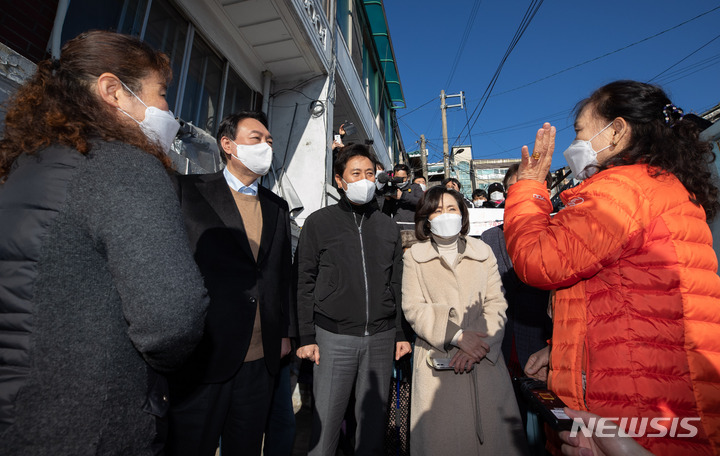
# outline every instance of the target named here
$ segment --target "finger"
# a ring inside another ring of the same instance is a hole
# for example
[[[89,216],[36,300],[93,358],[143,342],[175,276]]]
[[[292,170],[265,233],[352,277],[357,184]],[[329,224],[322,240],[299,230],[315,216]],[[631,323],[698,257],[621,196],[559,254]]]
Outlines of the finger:
[[[561,449],[561,451],[562,455],[567,456],[579,456],[581,455],[580,450],[579,448],[566,444],[562,444]]]
[[[530,158],[528,145],[524,145],[521,149],[521,158],[523,163],[529,164]]]
[[[565,443],[571,445],[571,446],[576,447],[579,445],[579,441],[577,437],[578,436],[571,436],[569,431],[561,431],[559,434],[559,438]]]
[[[525,368],[525,373],[528,375],[533,375],[537,373],[538,371],[538,367],[533,364],[528,363]]]
[[[316,365],[319,365],[320,355],[319,348],[315,348],[314,351],[313,355]]]
[[[451,367],[455,367],[457,361],[459,360],[460,352],[457,352],[452,358],[449,364]]]

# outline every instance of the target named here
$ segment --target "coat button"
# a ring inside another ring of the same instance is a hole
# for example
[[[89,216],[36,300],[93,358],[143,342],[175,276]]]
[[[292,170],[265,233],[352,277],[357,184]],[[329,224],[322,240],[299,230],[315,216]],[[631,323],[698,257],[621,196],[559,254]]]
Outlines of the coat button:
[[[163,395],[162,398],[163,402],[168,402],[168,397],[167,395]]]
[[[257,302],[256,298],[252,297],[249,300],[249,301],[251,304],[255,304]]]

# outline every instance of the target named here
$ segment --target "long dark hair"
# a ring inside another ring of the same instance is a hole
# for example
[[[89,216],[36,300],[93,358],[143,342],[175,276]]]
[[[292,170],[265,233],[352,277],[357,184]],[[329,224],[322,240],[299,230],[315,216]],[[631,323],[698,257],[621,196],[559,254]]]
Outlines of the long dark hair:
[[[438,208],[445,194],[450,194],[455,199],[461,214],[462,220],[462,225],[460,234],[465,235],[469,232],[470,223],[469,222],[469,212],[464,202],[464,198],[462,194],[454,190],[448,189],[443,186],[434,186],[425,192],[418,204],[418,208],[415,214],[415,230],[416,238],[421,241],[429,239],[431,233],[430,228],[429,216]]]
[[[708,220],[714,218],[720,207],[718,200],[718,190],[712,180],[710,165],[715,159],[710,143],[699,140],[700,131],[695,122],[684,118],[661,88],[654,85],[628,80],[619,80],[606,85],[598,89],[588,98],[579,102],[575,109],[578,115],[586,108],[593,109],[596,114],[609,122],[621,116],[631,127],[631,136],[625,149],[599,166],[598,171],[612,167],[640,163],[646,164],[652,168],[656,176],[670,173],[677,177],[690,194],[690,201],[703,207]]]
[[[91,31],[82,34],[63,45],[59,61],[46,60],[39,63],[35,74],[19,88],[8,104],[5,125],[4,137],[0,142],[0,182],[5,179],[15,158],[23,153],[33,153],[52,144],[61,144],[71,147],[84,154],[89,152],[91,138],[121,141],[137,147],[158,158],[166,168],[170,168],[171,162],[159,145],[149,140],[140,128],[129,128],[119,118],[116,112],[93,91],[93,84],[102,73],[112,73],[136,93],[141,90],[141,80],[156,71],[169,83],[172,75],[168,57],[155,50],[135,37],[104,31]]]

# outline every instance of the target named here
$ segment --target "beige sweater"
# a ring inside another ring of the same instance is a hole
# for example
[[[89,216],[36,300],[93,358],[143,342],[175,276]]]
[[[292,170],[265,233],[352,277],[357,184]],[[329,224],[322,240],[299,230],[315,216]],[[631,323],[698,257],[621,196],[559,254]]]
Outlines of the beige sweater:
[[[257,262],[257,259],[263,224],[261,208],[257,196],[242,194],[231,189],[232,193],[242,220],[253,255]],[[259,309],[260,303],[258,299],[251,341],[244,361],[247,362],[261,359],[264,355],[262,342],[261,319]]]

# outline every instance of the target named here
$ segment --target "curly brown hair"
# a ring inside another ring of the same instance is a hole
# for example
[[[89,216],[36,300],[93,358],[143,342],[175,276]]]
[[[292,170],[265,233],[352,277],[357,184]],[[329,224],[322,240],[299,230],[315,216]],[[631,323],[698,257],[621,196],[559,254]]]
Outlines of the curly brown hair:
[[[620,116],[631,125],[631,136],[629,144],[625,149],[596,168],[600,171],[611,167],[641,163],[649,165],[654,171],[655,176],[669,173],[677,177],[690,194],[689,200],[703,207],[708,220],[712,220],[720,208],[718,201],[718,189],[713,181],[710,165],[715,159],[710,143],[701,141],[699,137],[700,130],[694,121],[685,118],[676,110],[670,111],[665,119],[668,105],[674,107],[665,92],[658,86],[630,80],[620,80],[608,84],[598,89],[588,98],[579,102],[575,109],[578,115],[587,107],[609,122]]]
[[[103,101],[92,87],[102,73],[112,73],[135,92],[141,91],[141,80],[155,71],[169,83],[172,73],[168,57],[152,48],[135,37],[104,31],[89,31],[69,41],[63,46],[59,61],[46,60],[39,63],[35,74],[18,89],[7,105],[4,136],[0,143],[0,182],[5,180],[15,159],[23,153],[33,153],[52,144],[62,144],[73,148],[85,155],[91,150],[91,140],[120,141],[137,147],[158,158],[166,168],[170,168],[171,161],[158,144],[149,140],[140,128],[129,128],[127,121],[120,119],[115,109]]]

